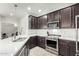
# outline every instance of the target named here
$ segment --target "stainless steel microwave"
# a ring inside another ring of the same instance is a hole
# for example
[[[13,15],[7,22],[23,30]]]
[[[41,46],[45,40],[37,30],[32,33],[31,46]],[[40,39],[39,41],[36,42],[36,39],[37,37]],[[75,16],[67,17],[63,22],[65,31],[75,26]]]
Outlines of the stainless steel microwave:
[[[59,21],[54,21],[52,22],[48,22],[47,26],[49,30],[50,29],[59,29]]]

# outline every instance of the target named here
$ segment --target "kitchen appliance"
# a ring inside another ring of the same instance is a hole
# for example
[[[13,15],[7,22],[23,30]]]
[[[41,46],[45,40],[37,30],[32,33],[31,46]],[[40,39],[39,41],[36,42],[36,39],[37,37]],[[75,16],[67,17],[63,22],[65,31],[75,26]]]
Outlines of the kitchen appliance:
[[[75,23],[76,35],[76,54],[74,55],[79,56],[79,50],[78,45],[79,47],[78,40],[79,42],[78,38],[79,40],[78,35],[79,21],[79,15],[76,15],[75,18]]]
[[[46,50],[57,55],[58,55],[58,40],[59,36],[52,35],[54,36],[48,36],[46,40]]]
[[[47,26],[48,26],[49,29],[59,29],[59,21],[54,21],[52,22],[48,22]]]

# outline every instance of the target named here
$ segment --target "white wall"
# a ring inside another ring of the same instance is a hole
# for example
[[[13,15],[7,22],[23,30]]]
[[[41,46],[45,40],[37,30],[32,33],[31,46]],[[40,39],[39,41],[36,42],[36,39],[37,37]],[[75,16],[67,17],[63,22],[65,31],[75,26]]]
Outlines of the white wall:
[[[17,24],[19,26],[19,20],[16,18],[15,17],[4,17],[3,15],[1,19],[2,22],[1,23],[2,25],[1,25],[1,29],[2,30],[1,33],[7,33],[8,37],[10,37],[12,34],[13,33],[19,29],[16,29],[16,27],[14,27],[14,24]],[[18,28],[18,27],[17,28]]]
[[[1,38],[1,16],[0,18],[0,40]]]
[[[6,23],[15,24],[19,25],[19,19],[14,17],[2,17],[2,21],[1,19],[2,23]]]
[[[2,28],[1,26],[2,33],[1,31],[2,34],[5,33],[8,35],[9,38],[12,34],[12,33],[16,33],[18,30],[19,29],[12,24],[4,23],[1,24]]]
[[[21,33],[21,35],[27,36],[28,34],[28,15],[29,17],[28,13],[26,16],[21,19],[20,24],[19,30]]]

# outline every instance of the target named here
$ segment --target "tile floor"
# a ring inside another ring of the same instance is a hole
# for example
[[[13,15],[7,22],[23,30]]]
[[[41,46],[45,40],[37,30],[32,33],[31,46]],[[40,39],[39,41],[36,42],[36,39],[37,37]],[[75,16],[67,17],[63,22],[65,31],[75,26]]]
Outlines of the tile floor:
[[[44,49],[37,46],[37,47],[34,48],[30,50],[29,56],[56,56],[56,55],[49,52],[45,50]]]

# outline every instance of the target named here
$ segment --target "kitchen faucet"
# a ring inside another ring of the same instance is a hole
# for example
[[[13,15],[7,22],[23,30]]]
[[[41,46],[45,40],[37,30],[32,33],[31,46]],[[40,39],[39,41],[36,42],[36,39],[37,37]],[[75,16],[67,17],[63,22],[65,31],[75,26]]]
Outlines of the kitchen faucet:
[[[13,34],[12,42],[14,42],[16,39],[16,34]]]

